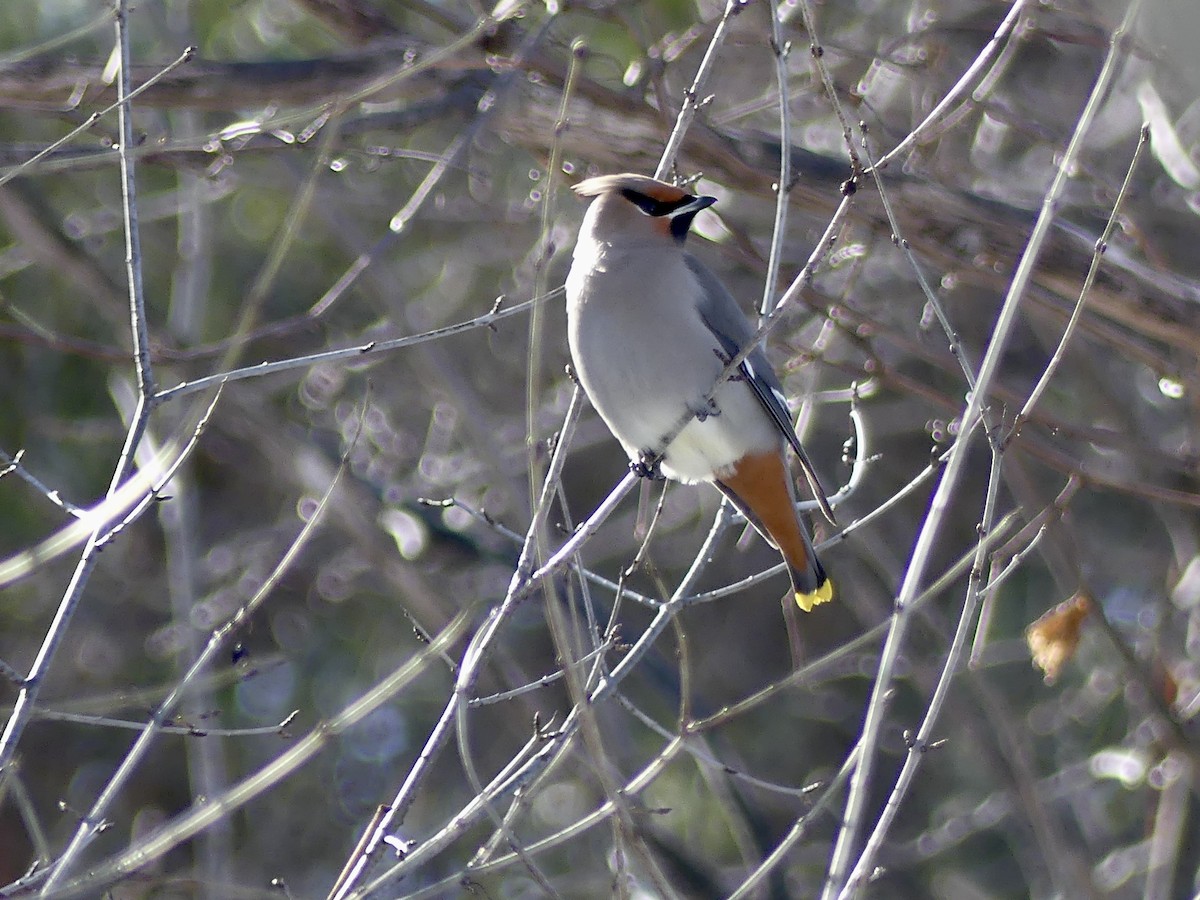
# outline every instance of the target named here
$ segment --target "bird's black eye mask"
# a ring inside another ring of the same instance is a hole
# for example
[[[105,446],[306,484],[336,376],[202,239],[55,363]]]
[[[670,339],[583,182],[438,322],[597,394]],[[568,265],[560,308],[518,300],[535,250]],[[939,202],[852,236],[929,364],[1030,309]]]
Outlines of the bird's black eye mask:
[[[666,217],[670,219],[669,231],[676,242],[683,244],[696,213],[715,202],[715,198],[686,195],[676,200],[669,202],[657,199],[632,189],[626,188],[621,191],[622,196],[634,205],[645,215],[656,218]]]
[[[670,202],[663,201],[631,189],[626,188],[621,191],[622,196],[637,207],[646,215],[652,217],[659,217],[668,216],[679,208],[697,199],[689,195],[685,195],[677,200]]]

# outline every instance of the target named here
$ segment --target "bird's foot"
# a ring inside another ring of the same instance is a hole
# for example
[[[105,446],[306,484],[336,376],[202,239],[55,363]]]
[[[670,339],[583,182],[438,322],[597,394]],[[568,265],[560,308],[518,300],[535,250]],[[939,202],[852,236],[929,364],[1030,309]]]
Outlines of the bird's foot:
[[[646,478],[657,481],[665,479],[660,467],[661,459],[651,451],[642,450],[639,454],[638,459],[630,462],[629,467],[632,472],[640,478]]]
[[[697,421],[702,422],[706,421],[709,417],[717,417],[722,414],[714,399],[710,398],[703,404],[697,403],[688,407],[689,411]]]

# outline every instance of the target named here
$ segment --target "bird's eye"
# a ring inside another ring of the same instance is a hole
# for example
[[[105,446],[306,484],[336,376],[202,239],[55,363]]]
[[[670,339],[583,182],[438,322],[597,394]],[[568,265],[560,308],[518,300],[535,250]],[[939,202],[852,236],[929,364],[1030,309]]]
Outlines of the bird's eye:
[[[633,204],[644,214],[651,217],[662,217],[668,215],[689,198],[685,198],[673,203],[667,203],[631,189],[625,189],[621,192],[623,197]]]

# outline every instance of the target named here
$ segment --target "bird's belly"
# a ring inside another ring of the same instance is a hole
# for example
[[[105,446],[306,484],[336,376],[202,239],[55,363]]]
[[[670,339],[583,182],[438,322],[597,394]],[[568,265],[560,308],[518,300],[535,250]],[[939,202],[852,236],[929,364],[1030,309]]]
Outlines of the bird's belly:
[[[570,327],[571,348],[577,373],[595,408],[632,459],[647,451],[661,451],[666,438],[710,390],[725,366],[716,341],[702,321],[655,322],[653,316],[643,317],[639,328],[622,327],[630,318],[608,320],[607,311],[583,309]],[[720,384],[714,398],[716,410],[702,421],[691,418],[668,447],[662,463],[663,474],[682,482],[710,481],[748,452],[778,447],[782,439],[748,385],[737,379]]]
[[[687,483],[713,480],[727,474],[732,465],[748,453],[782,447],[782,438],[749,388],[742,382],[728,381],[719,387],[714,398],[718,413],[703,420],[692,419],[670,445],[662,463],[663,474]]]

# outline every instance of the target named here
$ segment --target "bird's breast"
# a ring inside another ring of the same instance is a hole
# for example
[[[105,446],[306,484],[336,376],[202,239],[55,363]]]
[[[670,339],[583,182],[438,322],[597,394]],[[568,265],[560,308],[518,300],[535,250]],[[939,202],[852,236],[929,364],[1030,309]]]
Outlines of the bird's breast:
[[[581,265],[578,253],[567,283],[568,336],[575,370],[593,405],[632,458],[642,451],[662,449],[662,442],[711,389],[726,364],[719,343],[700,316],[697,301],[699,287],[680,255],[677,262],[607,254]],[[663,465],[665,473],[684,481],[706,480],[741,457],[750,448],[774,447],[778,442],[767,417],[744,382],[730,380],[717,389],[715,414],[702,421],[690,421],[669,448]]]

